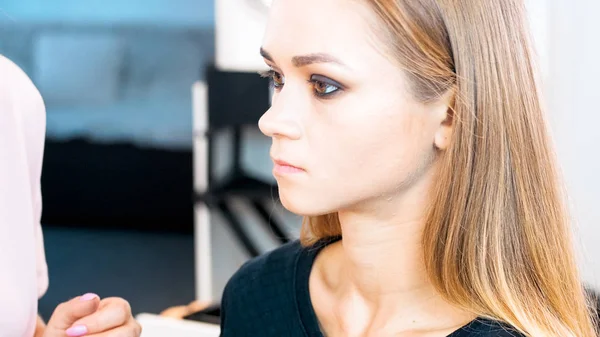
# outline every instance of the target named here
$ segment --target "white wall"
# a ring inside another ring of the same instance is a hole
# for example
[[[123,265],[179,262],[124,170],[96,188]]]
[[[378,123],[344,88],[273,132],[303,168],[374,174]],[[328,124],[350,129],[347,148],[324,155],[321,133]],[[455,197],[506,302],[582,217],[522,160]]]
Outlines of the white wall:
[[[582,252],[582,264],[585,280],[600,288],[600,217],[600,160],[598,146],[600,142],[600,109],[598,103],[600,96],[600,67],[597,59],[600,54],[600,20],[596,17],[600,11],[600,2],[593,0],[551,0],[550,4],[549,41],[548,39],[550,70],[547,97],[553,129],[555,133],[558,152],[571,201],[571,207],[574,221],[577,226],[578,235],[577,240]]]
[[[540,68],[543,73],[543,78],[546,79],[549,75],[550,67],[550,63],[548,50],[549,34],[549,11],[548,0],[526,0],[525,2],[529,16],[529,20],[531,27],[531,34],[534,40],[534,47],[537,53]]]
[[[263,5],[260,0],[245,1],[235,0],[216,0],[215,8],[216,36],[216,64],[219,69],[233,71],[255,71],[264,69],[265,65],[259,53],[268,13],[267,6]]]

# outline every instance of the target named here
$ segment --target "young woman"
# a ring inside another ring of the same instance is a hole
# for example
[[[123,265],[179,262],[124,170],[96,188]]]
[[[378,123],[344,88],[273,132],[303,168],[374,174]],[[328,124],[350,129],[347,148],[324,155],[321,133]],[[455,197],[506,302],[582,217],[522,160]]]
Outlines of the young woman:
[[[111,337],[138,337],[142,330],[132,316],[130,306],[125,300],[118,298],[101,299],[95,294],[86,294],[59,305],[46,326],[37,313],[37,301],[45,293],[48,286],[48,276],[40,221],[42,203],[40,182],[45,134],[45,107],[41,96],[26,74],[8,59],[0,55],[0,253],[0,337],[69,337],[84,336]]]
[[[222,337],[235,336],[495,336],[586,337],[597,336],[576,264],[570,229],[542,108],[523,0],[468,1],[464,0],[277,0],[273,3],[261,52],[270,72],[275,91],[272,106],[258,123],[263,133],[272,138],[271,152],[282,203],[288,210],[305,216],[301,239],[245,264],[228,283],[222,301]]]

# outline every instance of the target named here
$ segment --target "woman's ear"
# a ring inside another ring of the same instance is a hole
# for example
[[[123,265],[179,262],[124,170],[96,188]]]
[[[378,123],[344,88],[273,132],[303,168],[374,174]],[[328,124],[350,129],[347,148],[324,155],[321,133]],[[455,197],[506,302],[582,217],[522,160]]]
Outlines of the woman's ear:
[[[442,150],[446,150],[449,146],[454,127],[454,111],[451,106],[447,107],[445,117],[439,125],[434,137],[434,145],[437,149]]]

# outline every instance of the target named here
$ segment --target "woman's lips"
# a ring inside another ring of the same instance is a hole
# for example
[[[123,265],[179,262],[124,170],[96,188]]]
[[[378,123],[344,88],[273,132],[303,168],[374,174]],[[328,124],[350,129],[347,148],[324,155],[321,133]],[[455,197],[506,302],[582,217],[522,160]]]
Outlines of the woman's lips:
[[[305,172],[305,170],[286,161],[278,159],[273,159],[274,164],[273,173],[276,174],[284,175],[289,174],[295,174]]]

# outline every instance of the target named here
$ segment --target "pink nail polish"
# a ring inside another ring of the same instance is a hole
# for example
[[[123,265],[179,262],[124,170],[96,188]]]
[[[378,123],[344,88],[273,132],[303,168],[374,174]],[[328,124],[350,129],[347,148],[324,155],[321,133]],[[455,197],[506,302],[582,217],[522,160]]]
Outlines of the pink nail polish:
[[[82,296],[81,296],[80,300],[83,301],[87,301],[95,299],[93,298],[98,298],[100,297],[96,294],[92,293],[88,293]]]
[[[66,334],[71,337],[79,337],[84,335],[87,334],[88,330],[86,326],[81,325],[77,325],[72,327],[67,330],[66,329]]]

